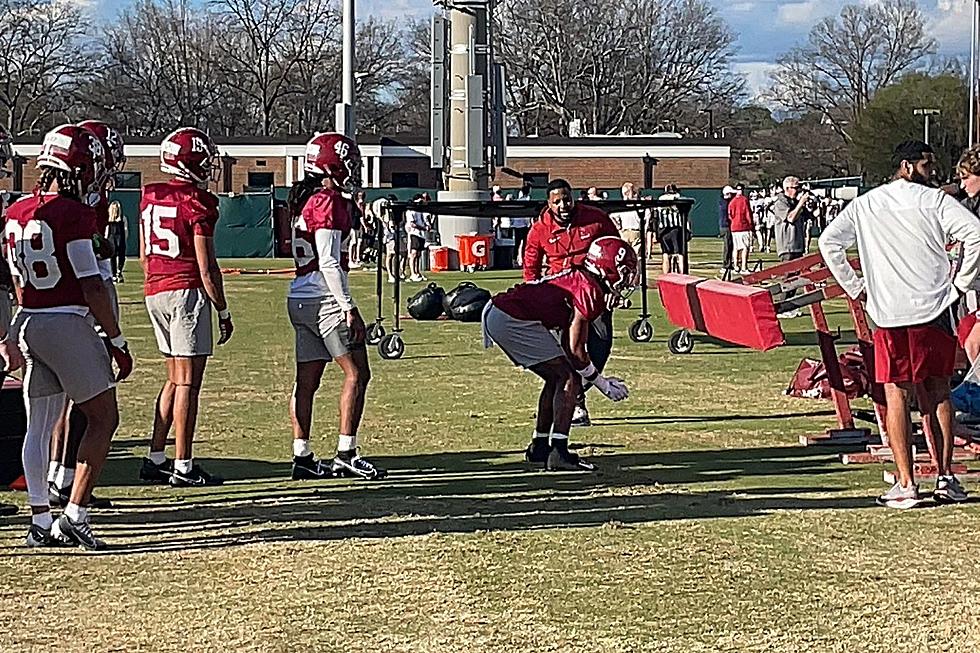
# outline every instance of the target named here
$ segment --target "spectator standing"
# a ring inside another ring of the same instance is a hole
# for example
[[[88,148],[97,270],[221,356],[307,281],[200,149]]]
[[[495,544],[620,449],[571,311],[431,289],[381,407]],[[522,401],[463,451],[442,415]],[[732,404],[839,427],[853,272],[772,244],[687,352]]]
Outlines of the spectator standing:
[[[348,244],[348,265],[350,269],[356,269],[361,267],[361,254],[363,238],[363,226],[365,221],[366,207],[365,191],[358,191],[355,195],[353,206],[352,227]]]
[[[388,283],[394,283],[396,274],[404,279],[407,265],[408,255],[407,239],[404,225],[399,225],[396,229],[393,212],[390,208],[390,204],[398,199],[396,195],[390,193],[387,197],[376,199],[372,205],[372,210],[382,228],[383,251],[385,256],[384,265],[388,273]],[[399,247],[401,270],[396,270],[394,266],[396,247]]]
[[[875,381],[884,385],[887,408],[886,429],[898,473],[897,483],[877,500],[879,504],[898,509],[912,508],[921,501],[914,477],[910,425],[910,404],[914,397],[937,456],[938,474],[933,496],[939,503],[967,501],[966,491],[952,473],[954,422],[949,383],[958,349],[952,326],[952,306],[976,279],[980,263],[980,224],[974,215],[941,190],[929,187],[936,170],[934,149],[920,141],[906,141],[897,147],[892,158],[896,171],[894,180],[854,200],[828,227],[818,240],[821,253],[833,276],[852,299],[866,297],[867,312],[878,328],[875,332]],[[962,243],[962,263],[952,276],[946,247],[950,242]],[[848,263],[847,250],[856,244],[864,276],[859,277]]]
[[[807,208],[807,204],[812,195],[808,193],[801,193],[801,185],[798,177],[790,176],[783,179],[783,193],[777,194],[772,206],[772,210],[775,220],[775,238],[777,253],[781,261],[789,261],[802,258],[806,249],[808,223],[811,217]]]
[[[599,193],[597,187],[591,185],[587,190],[586,199],[590,201],[600,201],[602,198]]]
[[[410,276],[408,281],[421,282],[427,280],[422,274],[421,266],[422,262],[422,254],[426,248],[426,236],[429,227],[427,215],[420,211],[411,209],[406,212],[406,230],[409,240]],[[426,196],[418,193],[412,200],[416,205],[423,205],[427,203]]]
[[[753,218],[748,198],[744,195],[743,187],[739,186],[735,188],[735,194],[728,206],[728,211],[735,258],[735,269],[741,274],[749,274],[748,262],[753,236]]]
[[[126,224],[119,201],[112,201],[108,208],[108,221],[105,236],[113,248],[113,254],[111,260],[113,280],[117,283],[123,283],[123,269],[126,257]]]
[[[524,183],[521,188],[518,194],[517,201],[530,201],[531,199],[532,185],[529,183]]]
[[[501,186],[495,184],[492,188],[491,201],[503,201],[504,198],[501,192]]]
[[[727,185],[723,188],[721,197],[719,201],[719,230],[720,236],[723,240],[723,259],[721,271],[722,275],[734,269],[733,258],[733,242],[731,230],[731,223],[729,217],[729,204],[735,193],[735,189]]]
[[[640,223],[640,216],[638,210],[611,213],[610,217],[619,229],[621,238],[632,246],[637,253],[640,251],[641,238]],[[621,191],[623,200],[639,200],[639,195],[638,188],[631,182],[625,182],[622,187]]]

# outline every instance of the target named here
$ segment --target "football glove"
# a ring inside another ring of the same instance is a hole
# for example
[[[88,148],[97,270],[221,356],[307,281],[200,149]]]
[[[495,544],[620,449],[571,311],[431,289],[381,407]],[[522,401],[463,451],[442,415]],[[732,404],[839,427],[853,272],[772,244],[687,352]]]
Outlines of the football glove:
[[[218,345],[223,345],[230,339],[234,331],[234,326],[232,321],[230,312],[227,310],[218,312],[219,320],[219,336]]]
[[[132,372],[134,365],[134,360],[128,348],[128,344],[121,334],[110,340],[110,354],[117,367],[116,381],[120,382],[129,377]]]

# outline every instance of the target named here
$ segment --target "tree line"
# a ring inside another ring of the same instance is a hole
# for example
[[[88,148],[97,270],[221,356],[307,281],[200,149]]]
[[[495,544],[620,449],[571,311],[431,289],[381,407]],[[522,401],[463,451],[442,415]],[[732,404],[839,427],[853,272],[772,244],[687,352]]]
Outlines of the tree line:
[[[962,79],[956,63],[939,60],[916,0],[859,1],[815,25],[805,40],[778,59],[770,90],[757,102],[747,96],[744,78],[733,70],[736,37],[709,0],[498,0],[493,18],[497,59],[505,64],[509,130],[516,135],[565,135],[574,124],[588,134],[679,132],[694,136],[722,136],[741,149],[762,148],[773,151],[785,171],[804,175],[845,174],[875,169],[874,127],[883,114],[894,118],[896,131],[910,131],[917,121],[875,108],[875,102],[927,102],[933,90],[927,82],[912,85],[922,97],[885,90],[908,82],[912,74]],[[297,135],[332,126],[341,86],[341,0],[209,0],[202,5],[185,0],[137,0],[108,23],[96,25],[80,4],[58,0],[0,0],[0,121],[15,135],[39,133],[60,122],[87,117],[106,119],[130,136],[159,136],[178,124],[195,125],[223,136]],[[428,132],[430,29],[428,20],[361,17],[357,20],[355,69],[360,133]],[[966,139],[954,129],[954,114],[938,123],[937,134],[953,149]],[[957,105],[955,95],[945,86],[940,93],[951,115]],[[777,177],[783,169],[756,171]]]

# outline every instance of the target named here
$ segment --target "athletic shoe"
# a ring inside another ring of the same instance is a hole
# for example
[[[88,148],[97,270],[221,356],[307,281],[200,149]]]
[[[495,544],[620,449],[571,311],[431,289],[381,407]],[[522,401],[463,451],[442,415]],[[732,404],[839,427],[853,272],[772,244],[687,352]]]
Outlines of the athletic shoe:
[[[596,470],[595,465],[583,459],[576,454],[567,450],[562,450],[553,446],[548,456],[546,464],[546,470],[551,471],[567,471],[592,472]]]
[[[588,409],[583,405],[577,405],[574,410],[571,425],[573,427],[587,427],[592,425]]]
[[[547,463],[550,451],[550,446],[548,438],[533,438],[532,441],[525,450],[525,461],[532,464],[543,465]]]
[[[53,536],[52,529],[45,529],[37,525],[32,524],[29,529],[26,539],[26,546],[30,548],[43,548],[63,546],[64,542]]]
[[[942,503],[946,504],[953,503],[961,503],[968,500],[968,494],[954,475],[938,477],[935,490],[933,494],[934,500],[938,503]]]
[[[49,482],[49,506],[54,507],[65,508],[70,503],[71,487],[63,488],[58,488],[55,482]],[[112,504],[111,500],[96,496],[93,492],[88,503],[85,507],[93,509],[102,509],[111,508]]]
[[[80,547],[90,551],[102,550],[106,548],[105,542],[95,537],[90,524],[86,521],[76,522],[63,514],[54,524],[52,528],[52,536],[67,544]]]
[[[10,504],[0,503],[0,516],[9,516],[16,515],[19,510],[17,506]]]
[[[360,478],[370,480],[379,480],[383,478],[387,475],[386,471],[374,465],[366,459],[358,455],[348,458],[337,455],[333,460],[331,464],[331,469],[334,476],[344,478]]]
[[[151,459],[144,457],[142,460],[139,472],[139,479],[144,482],[160,484],[165,484],[169,483],[173,472],[173,460],[167,459],[159,465],[155,464]]]
[[[888,492],[880,496],[876,500],[877,504],[890,508],[903,510],[913,508],[921,502],[918,486],[913,484],[907,488],[901,486],[900,483],[896,483]]]
[[[299,457],[294,456],[293,460],[291,480],[319,480],[333,477],[333,467],[331,463],[318,459],[311,453],[307,456]]]
[[[194,487],[217,486],[223,484],[224,479],[210,474],[205,471],[198,465],[194,465],[189,473],[181,473],[175,468],[169,480],[170,487]]]

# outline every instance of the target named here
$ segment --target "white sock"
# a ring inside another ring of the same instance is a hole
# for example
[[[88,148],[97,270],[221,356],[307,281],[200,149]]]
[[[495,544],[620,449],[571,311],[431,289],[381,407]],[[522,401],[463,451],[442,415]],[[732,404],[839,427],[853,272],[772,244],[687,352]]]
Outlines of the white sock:
[[[352,451],[356,449],[356,436],[342,435],[339,435],[338,447],[338,451],[343,452]]]
[[[294,457],[306,457],[312,455],[312,451],[309,440],[305,439],[294,439],[292,444]]]
[[[72,521],[77,523],[87,521],[88,519],[87,509],[73,503],[69,503],[64,510],[64,514]]]
[[[58,470],[61,467],[60,462],[56,461],[50,461],[48,469],[48,474],[47,478],[50,483],[56,482],[55,481]]]
[[[32,516],[32,524],[40,527],[46,530],[50,530],[53,524],[53,518],[50,511],[34,514]]]
[[[62,466],[59,466],[55,479],[55,485],[60,489],[70,488],[73,483],[75,475],[75,469]]]
[[[551,435],[551,439],[554,440],[568,440],[568,435],[566,434],[556,433],[552,433]]]
[[[158,466],[163,465],[166,461],[166,455],[165,451],[161,451],[157,452],[151,450],[148,455],[148,459],[154,464]]]
[[[174,470],[179,473],[183,474],[187,474],[191,472],[193,467],[193,462],[191,458],[186,460],[174,460]]]
[[[550,432],[540,432],[536,430],[533,433],[533,439],[545,439],[549,438],[550,434]]]

